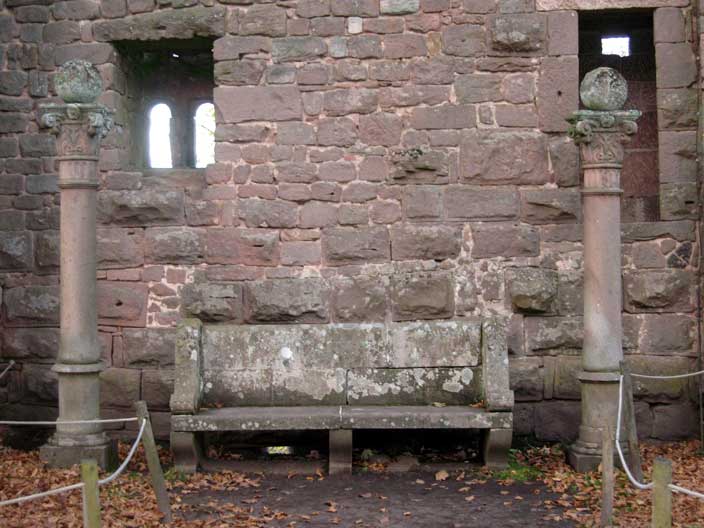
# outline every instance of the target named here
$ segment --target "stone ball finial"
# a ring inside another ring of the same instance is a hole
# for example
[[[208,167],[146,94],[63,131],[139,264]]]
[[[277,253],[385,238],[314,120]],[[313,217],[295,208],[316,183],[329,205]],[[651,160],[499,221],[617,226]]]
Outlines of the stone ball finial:
[[[80,59],[75,59],[67,62],[59,68],[54,80],[55,87],[57,94],[66,103],[94,103],[100,95],[102,91],[102,80],[99,72],[90,62]]]
[[[627,83],[624,77],[617,71],[611,68],[605,67],[599,67],[587,73],[582,80],[580,87],[580,96],[583,103],[588,110],[607,111],[619,110],[626,103],[628,92]]]

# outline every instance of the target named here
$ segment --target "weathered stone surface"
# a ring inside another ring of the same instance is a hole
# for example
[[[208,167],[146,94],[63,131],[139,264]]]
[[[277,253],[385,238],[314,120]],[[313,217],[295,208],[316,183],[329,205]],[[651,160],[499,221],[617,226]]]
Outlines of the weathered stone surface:
[[[384,279],[379,277],[354,276],[356,277],[341,277],[334,280],[332,284],[332,294],[333,316],[336,322],[376,322],[385,320],[387,305],[387,286]]]
[[[579,66],[577,57],[571,56],[547,57],[542,59],[539,71],[537,103],[540,129],[545,132],[566,132],[568,124],[566,118],[578,109],[579,103],[578,98]]]
[[[214,74],[219,84],[238,86],[255,85],[259,84],[265,69],[265,65],[262,61],[248,60],[235,60],[233,61],[222,61],[215,63],[215,67]]]
[[[464,136],[460,148],[460,175],[463,180],[470,183],[494,185],[507,183],[520,184],[540,184],[546,182],[548,177],[547,156],[547,144],[545,136],[532,132],[499,132],[471,131]]]
[[[462,233],[461,228],[445,226],[430,226],[399,225],[391,227],[391,250],[392,260],[411,260],[415,259],[426,260],[442,260],[458,257],[461,249],[462,239]]]
[[[575,11],[555,11],[548,14],[548,51],[550,55],[578,55],[578,39],[579,35],[578,18],[578,13]]]
[[[510,52],[533,52],[542,50],[545,46],[546,30],[546,22],[543,14],[512,14],[492,17],[490,23],[490,40],[492,48],[496,50]]]
[[[286,35],[286,10],[271,4],[255,4],[247,9],[245,13],[239,17],[239,31],[241,35],[262,35],[274,37],[282,37]]]
[[[114,325],[133,327],[141,327],[145,325],[147,305],[147,286],[139,283],[109,282],[100,281],[97,287],[97,308],[99,324]]]
[[[661,185],[660,203],[661,217],[665,220],[674,220],[686,218],[693,219],[698,218],[698,197],[697,184],[694,182],[685,182],[683,183],[667,183]]]
[[[145,260],[149,263],[195,263],[203,260],[205,252],[205,231],[201,229],[192,229],[181,227],[168,227],[164,228],[150,228],[145,231]]]
[[[581,410],[579,402],[551,401],[545,401],[536,405],[535,410],[535,435],[539,440],[553,442],[563,442],[570,443],[576,439],[581,418]]]
[[[667,270],[640,270],[636,272],[624,272],[624,306],[625,310],[632,313],[637,312],[660,311],[665,312],[690,312],[694,306],[694,278],[690,271],[671,269]]]
[[[396,15],[409,14],[417,12],[420,7],[420,0],[380,0],[380,10],[381,14]]]
[[[123,365],[131,367],[169,367],[174,365],[174,358],[176,335],[176,330],[169,328],[156,328],[140,329],[124,328],[122,332],[122,341],[119,347],[121,352]]]
[[[337,266],[358,263],[382,262],[390,259],[390,237],[386,227],[364,227],[362,228],[338,228],[324,229],[322,237],[322,244],[324,260],[328,265]]]
[[[274,405],[288,405],[292,402],[298,405],[343,405],[346,401],[345,393],[346,379],[345,371],[341,369],[324,369],[315,368],[305,371],[273,371],[272,381],[273,395],[272,401]]]
[[[308,279],[279,279],[256,282],[246,284],[245,291],[247,320],[251,322],[325,322],[329,320],[328,287],[322,279],[310,278]]]
[[[59,345],[59,328],[8,328],[3,331],[2,340],[3,358],[9,358],[19,360],[27,360],[37,363],[50,363],[54,361],[58,353]]]
[[[380,13],[379,2],[378,0],[355,0],[351,1],[347,0],[331,0],[331,10],[334,15],[339,16],[377,17]]]
[[[693,349],[696,339],[696,321],[690,317],[679,314],[654,314],[645,316],[640,332],[638,347],[640,353],[655,355],[693,354]]]
[[[579,354],[582,348],[583,332],[583,323],[581,318],[575,317],[529,317],[524,319],[526,342],[526,353],[538,355]]]
[[[659,238],[672,238],[679,241],[694,241],[694,222],[683,220],[685,221],[653,222],[622,224],[622,240],[626,243],[645,240],[653,240]]]
[[[386,35],[384,42],[384,57],[390,59],[398,59],[427,56],[428,50],[426,40],[423,35],[419,35],[406,33],[407,34],[394,34]]]
[[[666,441],[681,440],[694,437],[698,431],[697,420],[698,412],[695,405],[689,402],[659,406],[653,406],[653,426],[652,437]]]
[[[628,97],[628,89],[626,80],[618,71],[612,68],[605,67],[601,67],[590,71],[584,77],[580,85],[580,99],[588,110],[609,111],[618,110],[622,108]]]
[[[482,334],[480,321],[476,320],[419,322],[392,324],[387,326],[390,340],[387,367],[400,367],[415,368],[463,366],[474,367],[480,364]]]
[[[13,325],[23,324],[36,325],[56,325],[59,321],[59,286],[27,286],[4,289],[3,294],[7,321]]]
[[[360,140],[369,145],[374,145],[393,146],[399,144],[403,127],[402,119],[395,114],[378,112],[367,115],[360,116],[359,129]]]
[[[100,388],[101,406],[110,407],[124,407],[133,408],[135,402],[140,399],[140,383],[141,373],[139,369],[109,368],[100,373]]]
[[[99,193],[98,204],[98,222],[107,225],[111,224],[127,226],[183,224],[184,214],[184,196],[182,192],[150,189],[137,191],[104,191]]]
[[[126,40],[158,40],[164,38],[171,38],[188,39],[200,36],[204,37],[221,36],[225,34],[226,7],[217,5],[212,7],[198,6],[172,10],[168,9],[150,13],[145,13],[112,20],[98,21],[93,24],[93,34],[96,40],[108,42]]]
[[[252,36],[248,37],[227,35],[214,41],[213,52],[213,57],[215,61],[232,60],[237,60],[241,59],[242,55],[251,54],[256,54],[262,52],[266,53],[271,51],[271,40],[264,37],[256,37]]]
[[[439,184],[448,182],[450,170],[450,159],[445,151],[416,147],[409,149],[401,150],[392,152],[391,160],[393,167],[389,174],[390,182],[399,184],[434,183]]]
[[[658,125],[664,129],[692,128],[696,127],[697,119],[697,97],[696,90],[692,88],[682,88],[680,89],[668,89],[658,90],[657,96],[658,98]]]
[[[32,264],[32,238],[30,233],[22,232],[9,232],[0,232],[0,269],[7,270],[19,270],[31,268]]]
[[[291,202],[254,199],[239,200],[239,215],[248,227],[292,227],[296,226],[298,219],[297,206]]]
[[[555,138],[550,141],[548,148],[550,160],[550,164],[555,181],[560,187],[571,187],[579,185],[580,180],[579,163],[579,155],[578,148],[570,138]]]
[[[696,61],[690,44],[686,42],[679,43],[662,43],[656,44],[656,62],[658,66],[656,71],[658,88],[686,88],[696,81],[696,76],[697,72]]]
[[[481,187],[449,186],[444,191],[444,208],[449,219],[458,220],[498,220],[516,218],[519,206],[519,199],[517,191],[506,189],[489,190]]]
[[[363,89],[341,89],[325,92],[323,107],[327,114],[331,116],[340,116],[353,113],[367,114],[376,110],[378,103],[378,95],[376,91],[362,88]]]
[[[578,357],[563,357],[556,358],[554,371],[554,397],[558,399],[580,399],[581,393],[581,385],[577,375],[582,370],[581,359]]]
[[[514,310],[525,312],[547,312],[552,311],[554,302],[557,295],[558,287],[557,273],[555,271],[541,268],[510,268],[505,271],[506,291]]]
[[[207,282],[187,284],[183,287],[181,294],[182,300],[182,310],[187,317],[194,317],[206,321],[214,321],[218,322],[227,321],[242,322],[244,315],[243,289],[241,284]]]
[[[457,100],[461,103],[482,103],[488,101],[499,101],[504,98],[501,89],[502,78],[500,75],[471,73],[464,75],[459,75],[455,80],[455,91],[457,94]]]
[[[524,222],[535,224],[545,224],[578,222],[581,217],[581,194],[576,190],[540,189],[542,190],[527,190],[521,191],[521,215]]]
[[[697,167],[697,135],[695,131],[660,131],[658,145],[659,149],[658,154],[660,183],[675,183],[696,181]]]
[[[633,385],[634,397],[653,403],[670,403],[675,400],[679,400],[691,394],[689,380],[685,378],[665,379],[653,379],[633,378]],[[649,356],[639,354],[628,356],[626,360],[632,372],[641,374],[661,376],[667,376],[696,371],[696,362],[695,358],[677,357]]]
[[[515,257],[537,256],[539,252],[539,234],[533,227],[523,225],[489,224],[479,224],[472,227],[473,246],[471,253],[474,258]]]
[[[481,370],[468,368],[420,368],[418,369],[360,369],[350,370],[348,374],[347,396],[349,402],[358,405],[377,405],[382,403],[392,405],[423,405],[429,402],[435,402],[453,405],[465,405],[473,403],[481,399]]]
[[[392,276],[392,317],[394,321],[401,321],[427,319],[441,319],[451,317],[454,312],[454,286],[451,276],[446,274],[410,274]]]
[[[252,87],[231,87],[216,87],[213,92],[215,105],[221,114],[224,122],[231,123],[237,123],[247,121],[284,121],[294,119],[300,119],[302,114],[301,98],[298,89],[292,86]]]
[[[468,24],[459,24],[457,25],[450,25],[444,28],[441,33],[442,39],[442,49],[445,54],[466,57],[470,57],[480,55],[486,50],[485,35],[485,30],[482,25]]]
[[[327,50],[327,46],[324,39],[320,37],[289,37],[285,38],[277,39],[273,41],[272,55],[275,62],[295,62],[312,60],[325,54]]]
[[[146,401],[149,409],[161,409],[165,410],[169,409],[169,402],[172,391],[173,393],[174,376],[173,372],[169,370],[156,370],[148,369],[142,371],[141,384],[141,400]]]
[[[275,265],[279,262],[280,254],[279,234],[267,230],[220,228],[207,229],[206,242],[206,259],[209,264],[240,264],[270,266]]]
[[[411,119],[411,127],[419,130],[428,129],[461,129],[474,128],[476,124],[475,106],[471,105],[444,105],[437,107],[423,107],[414,109]]]
[[[34,401],[55,402],[58,398],[58,379],[57,374],[52,371],[50,367],[30,364],[23,365],[24,395],[26,399]]]
[[[539,401],[543,399],[544,391],[544,377],[543,360],[540,358],[524,357],[516,357],[510,359],[510,372],[511,388],[514,392],[516,401]]]

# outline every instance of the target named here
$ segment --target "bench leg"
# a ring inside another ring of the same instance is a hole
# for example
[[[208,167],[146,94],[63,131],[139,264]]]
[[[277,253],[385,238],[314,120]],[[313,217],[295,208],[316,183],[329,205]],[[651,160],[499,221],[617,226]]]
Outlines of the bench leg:
[[[352,470],[353,438],[353,430],[329,430],[329,475],[340,474],[350,474]]]
[[[512,429],[483,429],[482,434],[481,443],[483,460],[485,465],[490,469],[505,469],[508,465],[508,456],[512,441]]]
[[[174,466],[176,470],[190,474],[197,472],[203,453],[200,433],[172,431],[170,437],[171,449],[174,456]]]

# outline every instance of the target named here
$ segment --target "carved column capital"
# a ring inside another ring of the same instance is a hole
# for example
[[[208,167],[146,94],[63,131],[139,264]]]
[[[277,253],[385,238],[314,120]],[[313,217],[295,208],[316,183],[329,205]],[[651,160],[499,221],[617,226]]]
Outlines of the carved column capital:
[[[622,168],[624,153],[624,147],[638,130],[636,120],[641,116],[641,112],[634,110],[615,110],[611,111],[589,110],[580,110],[573,113],[568,120],[571,124],[568,133],[580,147],[581,160],[583,169],[598,168]]]
[[[73,104],[46,104],[40,106],[40,125],[51,130],[57,137],[57,151],[60,159],[97,159],[101,140],[109,132],[113,125],[113,112],[103,105],[92,103],[75,103]]]

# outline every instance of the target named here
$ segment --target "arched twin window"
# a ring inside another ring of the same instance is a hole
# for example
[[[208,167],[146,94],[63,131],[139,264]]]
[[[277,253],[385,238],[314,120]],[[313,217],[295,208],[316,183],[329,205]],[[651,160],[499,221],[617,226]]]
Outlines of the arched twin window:
[[[214,150],[215,116],[214,105],[210,102],[204,102],[197,105],[189,123],[183,120],[189,132],[184,136],[190,138],[185,142],[192,144],[183,146],[183,152],[190,152],[188,156],[182,158],[193,160],[188,164],[196,168],[203,168],[214,162]],[[152,107],[148,115],[148,163],[150,168],[170,168],[174,167],[172,148],[174,144],[172,120],[175,118],[169,105],[163,102],[159,102]]]

